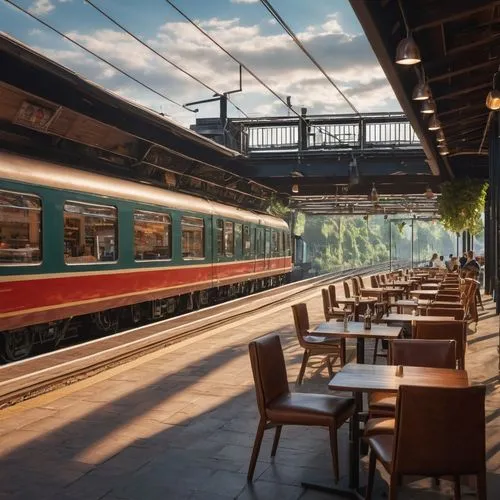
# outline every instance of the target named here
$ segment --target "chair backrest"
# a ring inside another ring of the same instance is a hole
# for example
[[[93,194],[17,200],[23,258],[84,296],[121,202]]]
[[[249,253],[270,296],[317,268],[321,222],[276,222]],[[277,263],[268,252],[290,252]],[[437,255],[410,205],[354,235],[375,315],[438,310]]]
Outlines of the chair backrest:
[[[385,285],[386,284],[387,284],[386,278],[385,274],[381,274],[377,277],[379,277],[379,281],[380,283]]]
[[[414,339],[396,339],[389,343],[389,363],[395,365],[441,368],[456,368],[455,340],[436,340]]]
[[[378,286],[377,277],[376,275],[372,275],[370,278],[371,285],[373,288],[377,288]]]
[[[293,313],[296,332],[300,346],[304,347],[304,341],[303,337],[307,335],[310,325],[308,315],[307,307],[305,303],[299,303],[291,306]]]
[[[358,275],[357,274],[356,278],[358,282],[359,288],[361,290],[365,288],[365,285],[362,276]]]
[[[284,357],[279,336],[276,334],[270,334],[253,341],[249,343],[249,351],[259,411],[263,418],[266,414],[266,409],[271,402],[281,395],[289,392],[289,388]]]
[[[344,288],[344,293],[346,298],[350,298],[351,297],[349,285],[346,280],[345,282],[344,280],[343,284]]]
[[[406,386],[402,384],[399,388],[396,415],[396,425],[393,456],[393,473],[401,474],[435,476],[448,475],[475,474],[485,471],[485,386],[477,386],[458,388]]]
[[[330,297],[330,303],[332,307],[339,307],[339,303],[337,302],[336,293],[336,289],[335,285],[332,284],[328,286],[328,289]]]
[[[331,311],[330,298],[328,289],[324,288],[321,290],[322,294],[323,309],[325,320],[325,321],[329,321],[330,318],[331,320]]]
[[[413,327],[413,337],[417,339],[442,340],[454,340],[456,343],[456,360],[457,358],[459,368],[464,369],[465,357],[465,322],[454,320],[452,321],[420,322],[416,321]]]
[[[358,281],[355,276],[350,280],[352,281],[352,285],[353,295],[356,296],[360,296],[361,292],[360,293]]]
[[[460,308],[433,307],[432,305],[428,307],[426,313],[430,316],[443,316],[454,317],[455,320],[464,320],[465,314],[464,309]]]

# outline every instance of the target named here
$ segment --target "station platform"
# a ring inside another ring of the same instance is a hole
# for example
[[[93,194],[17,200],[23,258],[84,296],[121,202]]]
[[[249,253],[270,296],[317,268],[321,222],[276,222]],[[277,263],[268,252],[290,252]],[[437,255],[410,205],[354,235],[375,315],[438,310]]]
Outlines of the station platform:
[[[270,454],[273,432],[266,432],[253,484],[247,484],[246,475],[258,421],[258,414],[247,346],[250,340],[270,332],[280,332],[292,390],[303,356],[295,335],[291,309],[287,306],[255,314],[237,325],[224,326],[152,353],[89,378],[0,411],[0,499],[23,500],[86,500],[193,499],[214,500],[239,499],[321,500],[341,498],[300,487],[301,480],[333,485],[327,429],[296,427],[284,427],[276,458],[271,462]],[[486,299],[476,333],[470,334],[465,367],[474,382],[487,384],[487,435],[488,499],[500,499],[500,389],[497,352],[499,319],[494,313],[493,304]],[[443,480],[439,491],[426,479],[403,485],[399,499],[437,499],[450,498],[450,484]],[[328,372],[325,366],[312,358],[299,391],[327,393]],[[339,429],[340,484],[348,484],[347,425]],[[307,304],[312,325],[323,320],[320,289]],[[387,485],[377,470],[374,498],[387,498]],[[368,460],[364,457],[361,468],[366,472]],[[349,345],[349,355],[354,355],[354,345]]]

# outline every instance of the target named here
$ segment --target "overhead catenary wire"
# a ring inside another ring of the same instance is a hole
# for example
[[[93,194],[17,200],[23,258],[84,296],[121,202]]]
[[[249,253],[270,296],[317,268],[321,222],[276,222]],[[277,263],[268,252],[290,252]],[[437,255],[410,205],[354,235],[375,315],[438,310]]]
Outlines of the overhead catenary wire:
[[[67,35],[63,33],[53,26],[41,19],[37,16],[10,0],[4,0],[9,4],[38,22],[47,28],[56,33],[63,38],[91,55],[141,86],[169,102],[179,107],[187,110],[193,113],[197,111],[188,108],[182,104],[167,96],[161,92],[156,90],[148,85],[139,80],[127,72],[86,47]]]
[[[164,61],[171,65],[178,70],[204,87],[216,95],[220,96],[223,94],[216,90],[188,71],[173,61],[169,59],[145,42],[132,32],[95,4],[90,0],[85,0],[86,3],[97,11],[120,29],[126,33],[136,41],[159,57]],[[248,115],[239,107],[226,96],[227,101],[236,108],[235,109],[248,118]]]
[[[356,108],[349,99],[328,74],[320,64],[314,57],[305,47],[295,34],[268,0],[261,0],[261,2],[268,11],[292,39],[294,42],[300,49],[320,71],[341,96],[353,111],[359,116],[361,116],[360,112]]]
[[[193,26],[213,43],[223,52],[235,62],[241,66],[244,69],[267,90],[275,97],[288,109],[298,117],[301,122],[308,123],[303,116],[287,104],[287,103],[282,97],[260,78],[257,74],[225,48],[207,32],[196,23],[170,0],[164,0],[170,6]],[[316,128],[341,143],[342,141],[335,135],[319,127]]]

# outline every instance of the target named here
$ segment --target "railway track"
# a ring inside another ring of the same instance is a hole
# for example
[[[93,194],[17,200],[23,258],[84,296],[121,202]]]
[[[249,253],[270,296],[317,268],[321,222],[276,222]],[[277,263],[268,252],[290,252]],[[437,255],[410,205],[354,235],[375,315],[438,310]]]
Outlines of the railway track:
[[[72,346],[0,367],[0,408],[5,407],[54,389],[80,380],[117,365],[122,364],[185,339],[197,336],[216,328],[239,322],[255,313],[270,310],[298,300],[305,297],[322,285],[338,282],[358,274],[370,274],[387,270],[387,263],[328,274],[294,283],[176,317],[143,326]]]

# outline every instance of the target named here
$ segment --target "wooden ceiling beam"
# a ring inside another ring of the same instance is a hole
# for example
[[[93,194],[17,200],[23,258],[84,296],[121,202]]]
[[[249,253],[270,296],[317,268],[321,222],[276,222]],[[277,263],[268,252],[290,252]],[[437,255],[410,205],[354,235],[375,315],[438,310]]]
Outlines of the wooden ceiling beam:
[[[484,83],[470,87],[469,87],[452,92],[435,97],[435,101],[441,101],[446,99],[450,99],[469,93],[486,88],[491,87],[491,81],[486,82],[488,83]]]
[[[427,79],[428,83],[431,83],[443,80],[457,76],[467,73],[499,64],[500,57],[496,57],[490,60],[470,66],[466,66],[462,68],[435,76]]]
[[[465,114],[471,111],[474,111],[478,109],[484,109],[485,107],[484,98],[476,104],[470,104],[456,108],[451,109],[444,111],[438,111],[438,115],[441,121],[443,117],[453,115],[457,113],[461,114],[463,113]],[[459,119],[458,117],[453,119]]]
[[[421,9],[420,6],[418,11],[425,12],[428,20],[423,19],[415,21],[410,15],[410,27],[413,32],[417,32],[438,26],[450,22],[456,21],[488,9],[493,9],[498,5],[500,5],[500,0],[475,0],[474,7],[470,8],[472,4],[468,1],[460,3],[465,7],[457,12],[460,2],[454,1],[449,3],[449,9],[443,9],[442,4],[445,2],[437,2],[438,6],[438,10],[436,13],[429,9]],[[444,10],[450,12],[449,15],[441,17],[438,16],[437,12],[442,12]]]

